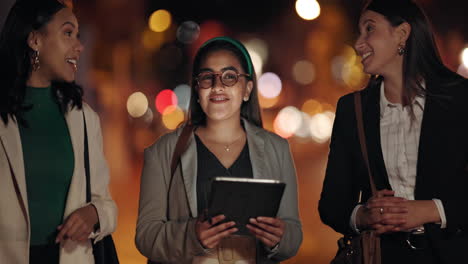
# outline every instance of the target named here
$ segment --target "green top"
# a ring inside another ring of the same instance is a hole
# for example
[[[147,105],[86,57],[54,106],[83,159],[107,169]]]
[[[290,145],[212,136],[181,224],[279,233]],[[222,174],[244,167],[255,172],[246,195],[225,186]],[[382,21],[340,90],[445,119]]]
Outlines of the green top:
[[[65,119],[54,96],[52,96],[52,87],[38,88],[27,87],[25,101],[27,105],[32,104],[32,109],[23,114],[28,126],[19,126],[24,160],[31,231],[31,245],[53,244],[57,234],[57,226],[62,224],[67,196],[74,169],[74,155],[67,124]]]

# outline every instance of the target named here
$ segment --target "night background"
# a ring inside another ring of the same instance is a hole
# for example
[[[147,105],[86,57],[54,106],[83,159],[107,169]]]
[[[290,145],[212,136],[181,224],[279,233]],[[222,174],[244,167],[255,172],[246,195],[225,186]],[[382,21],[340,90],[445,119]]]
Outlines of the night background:
[[[304,240],[297,256],[285,263],[328,263],[337,251],[336,240],[341,236],[320,221],[317,208],[327,160],[329,140],[337,101],[340,96],[362,88],[368,77],[362,71],[361,65],[352,48],[356,35],[356,26],[362,4],[360,0],[300,0],[304,5],[303,10],[320,6],[320,16],[310,20],[302,19],[296,8],[296,0],[236,0],[165,1],[149,0],[74,0],[73,5],[79,21],[82,39],[85,49],[80,58],[77,82],[83,86],[86,100],[101,117],[105,150],[111,173],[111,193],[119,208],[118,226],[114,236],[121,263],[128,264],[146,263],[135,247],[134,240],[138,207],[139,183],[143,160],[143,150],[163,134],[172,131],[184,120],[188,105],[191,75],[191,62],[198,47],[208,38],[224,35],[239,39],[246,45],[254,61],[259,85],[264,127],[288,139],[293,153],[298,177],[300,214],[303,226]],[[451,69],[468,77],[468,1],[444,0],[415,0],[422,6],[432,23],[440,53],[445,64]],[[0,27],[14,1],[2,0],[0,4]]]

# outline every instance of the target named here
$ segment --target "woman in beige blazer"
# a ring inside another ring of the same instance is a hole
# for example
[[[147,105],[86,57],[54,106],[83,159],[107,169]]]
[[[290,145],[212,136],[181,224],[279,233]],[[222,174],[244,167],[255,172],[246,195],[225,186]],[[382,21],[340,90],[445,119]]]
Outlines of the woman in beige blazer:
[[[136,244],[141,253],[156,263],[278,263],[295,255],[302,241],[302,231],[298,211],[296,174],[288,142],[280,137],[263,129],[257,93],[256,77],[250,57],[246,49],[240,42],[228,37],[217,37],[206,42],[199,50],[194,60],[192,92],[189,124],[195,127],[189,137],[187,147],[173,176],[171,174],[171,161],[175,146],[183,128],[163,136],[153,145],[145,150],[145,157],[141,183],[139,211],[136,234]],[[213,176],[222,176],[276,179],[286,183],[286,188],[276,217],[259,217],[250,219],[247,230],[231,221],[223,221],[225,216],[219,215],[207,220],[203,216],[209,194],[209,183]],[[239,236],[240,229],[244,229],[245,233]]]
[[[78,38],[80,28],[71,8],[55,0],[31,1],[19,0],[13,6],[4,25],[0,39],[0,79],[3,83],[0,88],[0,262],[17,264],[40,263],[93,264],[94,260],[90,238],[98,241],[115,230],[117,209],[108,191],[109,176],[108,169],[103,153],[101,130],[98,116],[89,106],[82,102],[82,88],[74,83],[78,60],[83,47]],[[86,120],[90,166],[91,203],[86,203],[86,181],[84,159],[84,116]]]

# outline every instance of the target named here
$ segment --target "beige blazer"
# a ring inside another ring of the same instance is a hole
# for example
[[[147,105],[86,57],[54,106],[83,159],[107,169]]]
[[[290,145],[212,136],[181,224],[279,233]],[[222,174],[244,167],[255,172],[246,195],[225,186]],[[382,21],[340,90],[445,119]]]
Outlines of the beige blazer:
[[[0,259],[2,263],[29,264],[30,229],[24,163],[19,129],[17,124],[11,117],[7,126],[0,120]],[[109,173],[103,150],[102,138],[99,117],[87,104],[83,104],[86,120],[88,134],[92,197],[92,203],[97,209],[100,225],[100,229],[97,234],[96,241],[113,232],[116,228],[117,208],[108,191]],[[84,131],[82,111],[74,108],[65,115],[73,147],[75,166],[67,198],[64,219],[77,209],[86,205],[86,181],[84,165]],[[60,250],[60,264],[90,264],[94,263],[90,239],[86,242],[79,243],[71,241],[64,242]]]
[[[181,157],[181,161],[172,180],[172,186],[168,186],[170,176],[170,164],[175,145],[182,128],[180,128],[174,132],[164,135],[154,144],[145,150],[144,157],[144,166],[142,171],[138,218],[135,241],[138,249],[145,256],[155,261],[166,263],[191,264],[194,256],[204,255],[205,251],[196,237],[194,228],[198,210],[197,209],[196,181],[197,173],[197,155],[196,142],[193,135],[189,139],[188,148]],[[302,231],[298,210],[296,174],[288,142],[284,139],[274,134],[253,125],[244,120],[254,178],[271,178],[280,180],[286,183],[286,187],[277,216],[286,222],[285,233],[277,251],[268,253],[262,245],[257,247],[258,263],[277,263],[294,256],[297,252],[302,241]]]

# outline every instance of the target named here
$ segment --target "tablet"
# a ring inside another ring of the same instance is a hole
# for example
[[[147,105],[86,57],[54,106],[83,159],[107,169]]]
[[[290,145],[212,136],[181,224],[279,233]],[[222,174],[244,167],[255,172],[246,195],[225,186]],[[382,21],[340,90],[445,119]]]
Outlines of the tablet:
[[[245,234],[249,233],[245,226],[249,221],[250,218],[254,218],[259,216],[276,217],[285,187],[285,184],[277,180],[265,179],[239,178],[235,177],[215,177],[212,182],[208,210],[208,217],[213,217],[223,213],[226,217],[226,220],[222,222],[232,221],[236,221],[236,226],[241,234]]]

